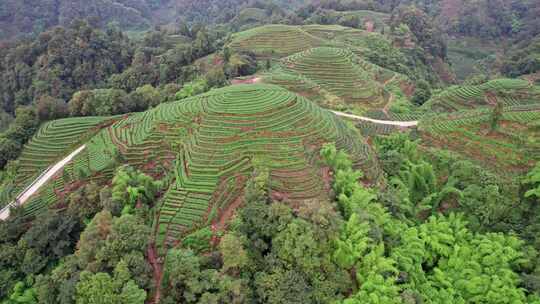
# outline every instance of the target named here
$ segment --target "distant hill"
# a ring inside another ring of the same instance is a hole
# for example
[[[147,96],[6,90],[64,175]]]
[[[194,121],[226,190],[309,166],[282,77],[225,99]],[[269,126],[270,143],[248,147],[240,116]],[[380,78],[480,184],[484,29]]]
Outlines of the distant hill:
[[[446,112],[451,112],[474,109],[487,106],[493,106],[500,102],[505,106],[512,106],[537,103],[540,97],[540,87],[533,85],[526,80],[516,79],[495,79],[479,85],[473,85],[453,86],[446,89],[434,96],[422,106],[425,110],[437,112],[441,113]]]
[[[142,29],[147,27],[151,24],[152,6],[145,0],[94,0],[90,1],[74,0],[25,1],[13,0],[5,0],[0,7],[0,38],[7,39],[22,34],[28,34],[40,32],[57,25],[67,25],[76,19],[89,19],[97,25],[103,26],[111,22],[117,22],[123,29]]]
[[[283,17],[305,1],[301,0],[289,1],[260,2],[251,0],[151,0],[57,0],[35,1],[4,0],[0,6],[0,39],[9,39],[23,35],[39,33],[57,25],[69,25],[74,19],[89,19],[94,25],[103,26],[115,21],[123,30],[137,30],[146,29],[155,25],[176,25],[180,22],[211,24],[224,23],[230,23],[239,26],[254,23],[263,24],[268,23],[273,15]]]
[[[392,94],[412,95],[415,86],[407,76],[370,62],[365,54],[372,53],[370,41],[381,39],[379,34],[337,25],[308,25],[300,26],[278,25],[267,25],[234,34],[229,46],[239,52],[251,52],[260,59],[278,61],[272,69],[262,74],[259,80],[263,82],[282,86],[298,94],[308,97],[322,106],[338,110],[352,110],[360,113],[370,109],[382,109],[393,100]]]
[[[419,126],[419,134],[422,139],[422,145],[429,149],[438,149],[451,151],[463,158],[469,159],[482,166],[502,175],[521,174],[531,169],[540,159],[540,103],[525,105],[511,105],[504,107],[496,127],[493,127],[493,108],[486,108],[435,115],[423,118]]]

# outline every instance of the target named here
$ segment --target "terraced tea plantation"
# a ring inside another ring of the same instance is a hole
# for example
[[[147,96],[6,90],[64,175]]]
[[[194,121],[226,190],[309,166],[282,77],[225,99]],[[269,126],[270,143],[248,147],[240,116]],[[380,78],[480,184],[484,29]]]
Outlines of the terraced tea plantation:
[[[264,83],[275,84],[283,87],[303,96],[308,97],[323,107],[342,111],[351,110],[358,114],[371,109],[381,109],[392,101],[390,91],[384,88],[391,88],[392,93],[397,90],[402,95],[411,96],[414,91],[414,84],[405,76],[374,64],[361,57],[365,50],[366,38],[373,34],[365,31],[337,25],[307,25],[301,26],[267,25],[235,34],[229,46],[238,51],[246,51],[253,52],[262,59],[267,58],[279,59],[281,64],[260,76]]]
[[[381,86],[373,80],[375,76],[363,69],[358,63],[358,58],[350,51],[344,49],[325,47],[315,48],[293,55],[282,60],[281,66],[284,71],[292,74],[296,74],[317,84],[318,86],[346,103],[353,103],[360,104],[365,107],[381,107],[384,103],[383,91]]]
[[[240,51],[249,51],[253,52],[259,57],[281,57],[290,55],[313,47],[322,46],[329,43],[325,40],[310,34],[298,26],[278,25],[267,25],[242,32],[234,34],[232,42],[230,45],[233,50]]]
[[[173,244],[178,241],[185,232],[195,227],[218,221],[230,204],[238,199],[245,182],[253,170],[253,161],[259,159],[271,168],[271,188],[291,200],[298,202],[323,195],[325,191],[317,167],[312,166],[318,149],[324,142],[335,141],[353,155],[358,164],[374,163],[367,145],[355,140],[354,132],[349,129],[336,117],[305,99],[276,86],[254,85],[249,86],[237,86],[215,91],[183,102],[164,105],[155,110],[156,119],[162,123],[171,126],[180,126],[185,130],[180,149],[177,153],[176,166],[177,174],[176,181],[165,195],[156,226],[158,241]],[[371,170],[372,177],[377,173]]]
[[[368,32],[361,30],[343,26],[339,25],[325,25],[313,24],[311,25],[304,25],[300,27],[304,31],[314,36],[318,37],[327,41],[330,41],[337,45],[338,44],[342,44],[348,39],[354,37],[359,38],[364,37],[369,34]]]
[[[506,106],[538,103],[540,99],[540,87],[531,85],[528,81],[519,79],[497,79],[485,83],[481,85],[471,86],[455,86],[447,89],[434,97],[423,105],[424,109],[441,113],[472,109],[485,106],[493,106],[499,102]]]
[[[327,142],[336,142],[337,146],[349,152],[353,157],[355,164],[363,168],[369,179],[376,181],[379,177],[376,162],[368,145],[364,143],[359,134],[334,115],[306,99],[279,87],[270,85],[240,85],[212,91],[197,97],[161,105],[149,111],[120,117],[86,142],[86,149],[64,170],[64,174],[49,182],[30,204],[33,212],[65,194],[72,180],[110,179],[120,159],[150,174],[155,173],[158,167],[174,174],[173,181],[161,200],[154,225],[158,245],[176,245],[190,231],[213,224],[224,223],[231,214],[227,210],[238,203],[244,188],[254,169],[254,163],[262,162],[269,167],[272,192],[295,204],[314,198],[327,195],[318,158],[320,147]]]
[[[506,107],[496,128],[491,129],[491,109],[472,110],[432,116],[421,121],[419,128],[423,144],[429,147],[437,147],[453,151],[486,167],[505,175],[513,173],[522,173],[534,166],[535,162],[540,160],[540,103],[531,105],[522,105]]]
[[[10,189],[10,193],[1,194],[5,199],[2,200],[2,205],[7,204],[17,193],[28,185],[39,175],[46,169],[76,148],[98,131],[101,126],[106,125],[110,118],[98,117],[85,117],[81,118],[69,118],[48,122],[43,125],[25,147],[19,159],[19,163],[15,183]]]

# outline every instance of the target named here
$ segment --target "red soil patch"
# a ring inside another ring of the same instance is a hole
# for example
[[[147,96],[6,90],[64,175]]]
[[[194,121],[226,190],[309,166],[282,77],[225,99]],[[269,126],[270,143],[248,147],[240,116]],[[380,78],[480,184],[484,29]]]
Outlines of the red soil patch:
[[[215,231],[222,231],[226,229],[229,221],[235,214],[237,209],[242,205],[243,201],[243,197],[240,195],[230,204],[228,204],[227,208],[223,211],[217,222],[212,225],[212,230]]]
[[[107,131],[114,145],[117,146],[122,154],[126,154],[127,152],[128,147],[127,149],[126,143],[119,141],[113,133],[111,128],[108,128]]]
[[[161,294],[161,285],[163,277],[163,271],[162,264],[159,259],[156,251],[155,244],[150,244],[147,250],[147,254],[148,260],[153,270],[153,279],[155,283],[155,293],[150,303],[156,304],[160,302]]]
[[[254,76],[246,79],[234,79],[231,81],[232,85],[247,84],[254,84],[258,83],[262,81],[262,78],[258,76]]]
[[[456,77],[445,62],[440,58],[435,58],[435,59],[432,64],[433,70],[437,73],[441,80],[445,82],[446,83],[456,83]]]
[[[211,227],[213,234],[212,238],[211,243],[216,246],[220,243],[220,239],[218,236],[218,231],[225,231],[230,220],[235,215],[237,210],[240,208],[244,201],[243,198],[244,191],[243,190],[248,178],[245,175],[237,174],[235,178],[235,183],[234,190],[232,190],[236,192],[236,197],[232,199],[232,202],[227,204],[224,209],[220,209],[217,218],[212,221]],[[212,208],[210,207],[207,214],[209,214]]]
[[[401,83],[400,85],[400,89],[409,97],[410,97],[414,94],[415,90],[416,89],[414,84],[406,83]]]
[[[365,28],[367,32],[371,32],[370,33],[374,31],[375,27],[375,25],[373,21],[366,21],[364,25]]]
[[[497,97],[494,93],[488,92],[486,92],[485,97],[486,102],[490,105],[496,106],[498,101]]]
[[[330,168],[331,167],[322,167],[321,170],[322,179],[324,184],[324,189],[328,192],[331,190],[332,186],[333,177],[332,176],[332,172]]]
[[[273,201],[281,202],[288,201],[289,199],[288,195],[285,193],[277,191],[271,191],[270,196],[270,197],[272,200]]]
[[[540,81],[540,72],[535,72],[537,73],[529,74],[522,77],[529,81],[531,85],[535,84],[539,79]]]
[[[442,7],[441,11],[441,15],[448,21],[455,19],[459,16],[460,11],[460,7],[464,6],[461,0],[443,0],[441,6]]]
[[[161,122],[158,126],[158,130],[163,133],[165,133],[169,131],[170,127],[169,125],[162,123]]]
[[[224,61],[221,57],[217,56],[216,55],[213,59],[213,65],[216,66],[222,66],[224,62]]]

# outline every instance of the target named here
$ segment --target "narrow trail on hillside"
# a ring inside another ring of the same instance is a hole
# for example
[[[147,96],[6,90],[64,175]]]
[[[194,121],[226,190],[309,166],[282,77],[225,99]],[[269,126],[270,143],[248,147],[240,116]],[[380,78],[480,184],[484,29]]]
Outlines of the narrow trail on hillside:
[[[387,86],[388,84],[389,83],[395,81],[398,76],[398,74],[394,74],[390,79],[386,80],[383,84],[383,86]]]
[[[83,145],[74,151],[66,157],[57,163],[53,166],[45,170],[37,179],[18,195],[16,199],[5,207],[0,210],[0,220],[5,220],[9,217],[10,213],[10,208],[16,206],[24,205],[32,195],[33,195],[48,181],[60,170],[67,164],[77,155],[85,149],[86,145]]]
[[[413,127],[418,125],[418,121],[394,121],[380,120],[369,118],[367,117],[354,115],[336,111],[330,111],[333,113],[338,116],[343,117],[344,117],[356,120],[366,121],[378,124],[389,125],[404,127]]]

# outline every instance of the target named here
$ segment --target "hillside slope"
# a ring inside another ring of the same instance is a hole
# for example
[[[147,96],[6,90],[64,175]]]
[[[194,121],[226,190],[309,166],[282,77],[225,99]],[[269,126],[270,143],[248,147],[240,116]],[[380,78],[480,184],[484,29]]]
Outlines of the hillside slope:
[[[35,213],[52,202],[61,203],[64,196],[79,187],[86,181],[111,179],[115,168],[124,163],[138,168],[151,175],[160,176],[168,171],[172,181],[161,202],[154,226],[158,244],[176,245],[189,231],[218,222],[226,222],[229,206],[236,206],[248,179],[261,161],[269,170],[272,194],[296,206],[307,200],[327,195],[328,189],[324,177],[324,169],[318,165],[318,152],[323,143],[334,142],[352,156],[355,164],[363,168],[368,180],[375,182],[380,178],[376,161],[368,145],[364,143],[357,133],[329,111],[323,110],[308,100],[279,87],[268,85],[239,85],[216,90],[193,98],[161,105],[149,111],[112,118],[97,134],[86,141],[86,147],[63,172],[46,185],[28,204],[28,212]],[[39,148],[54,154],[53,143],[40,140],[41,132],[31,142],[36,153],[26,153],[26,163],[32,164],[40,161]],[[80,137],[74,138],[67,136],[74,133],[66,126],[62,131],[64,147],[69,147],[80,141]],[[51,160],[59,158],[63,151],[58,148],[58,155],[51,156]],[[19,174],[29,176],[28,170],[21,168]]]
[[[540,87],[536,86],[525,80],[517,79],[495,79],[479,85],[475,85],[453,86],[444,90],[433,97],[423,105],[424,109],[441,113],[475,109],[480,107],[493,106],[500,102],[506,106],[511,106],[537,103],[540,98]]]

